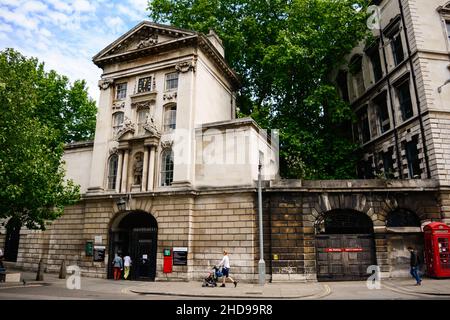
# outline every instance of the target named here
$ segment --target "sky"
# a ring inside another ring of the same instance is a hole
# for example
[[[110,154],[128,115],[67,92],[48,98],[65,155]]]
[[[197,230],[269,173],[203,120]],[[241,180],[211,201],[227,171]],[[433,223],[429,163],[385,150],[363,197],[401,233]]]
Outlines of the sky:
[[[0,50],[7,48],[14,48],[27,57],[37,57],[41,62],[45,62],[46,70],[55,69],[59,74],[66,75],[72,82],[78,79],[83,79],[87,81],[89,95],[97,102],[99,97],[98,81],[103,71],[93,64],[92,57],[123,34],[143,20],[148,19],[147,0],[0,0]]]

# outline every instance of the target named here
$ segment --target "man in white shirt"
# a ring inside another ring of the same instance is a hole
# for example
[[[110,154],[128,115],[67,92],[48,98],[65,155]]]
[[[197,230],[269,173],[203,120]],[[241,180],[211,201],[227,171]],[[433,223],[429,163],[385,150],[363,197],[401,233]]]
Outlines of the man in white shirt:
[[[222,270],[223,276],[223,282],[221,286],[221,287],[225,287],[225,285],[226,279],[230,279],[236,288],[237,284],[237,281],[233,280],[230,276],[229,278],[230,263],[229,260],[228,253],[225,249],[223,252],[223,258],[219,264],[219,268],[221,266],[223,266]]]
[[[128,255],[127,254],[124,258],[124,270],[125,268],[124,275],[124,279],[126,280],[128,278],[131,264],[132,262],[131,257]]]

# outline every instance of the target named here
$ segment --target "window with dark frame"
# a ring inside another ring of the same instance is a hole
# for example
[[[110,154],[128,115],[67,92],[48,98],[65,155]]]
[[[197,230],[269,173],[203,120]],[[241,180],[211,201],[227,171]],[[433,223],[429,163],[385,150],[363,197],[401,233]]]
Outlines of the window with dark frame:
[[[397,92],[400,108],[400,109],[402,116],[402,120],[405,121],[413,116],[413,108],[410,91],[410,86],[409,81],[405,81],[397,87]]]
[[[404,146],[407,160],[408,166],[409,177],[413,179],[419,179],[421,176],[422,171],[420,167],[420,162],[419,155],[417,147],[418,140],[418,136],[417,135],[413,137],[411,141],[404,143]]]
[[[148,77],[140,78],[138,81],[138,93],[149,92],[151,91],[152,85],[152,77],[150,76]]]
[[[368,110],[367,106],[362,107],[357,113],[358,117],[358,128],[362,143],[368,142],[371,138],[370,129],[370,125],[368,115]]]
[[[378,45],[367,53],[371,62],[375,83],[379,81],[382,78],[383,74],[380,56],[380,53],[378,49]]]
[[[400,31],[390,38],[391,42],[391,47],[395,66],[396,66],[401,63],[404,59],[404,54],[402,40]]]
[[[115,154],[110,157],[108,167],[108,189],[110,190],[114,190],[116,187],[116,183],[118,167],[118,156]]]
[[[164,150],[162,154],[161,173],[161,185],[164,186],[171,186],[173,181],[173,171],[174,167],[173,156],[173,151],[171,150]]]
[[[125,99],[127,94],[127,83],[120,83],[116,85],[116,99],[119,100]]]
[[[450,42],[450,20],[446,20],[446,24],[447,36]]]
[[[166,91],[176,90],[178,87],[178,72],[176,72],[172,73],[166,74],[165,88]]]
[[[351,73],[353,82],[353,93],[355,97],[357,97],[363,94],[365,90],[364,78],[362,70],[362,56],[358,55],[355,55],[351,60],[349,65],[349,69]]]
[[[382,157],[384,174],[385,178],[389,179],[393,179],[394,177],[394,170],[393,151],[393,147],[389,147],[391,148],[388,148],[387,152],[382,152]]]
[[[376,106],[376,110],[379,124],[380,132],[383,133],[389,130],[390,128],[390,120],[387,101],[387,95],[385,91],[384,93],[376,97],[373,101],[373,102]]]

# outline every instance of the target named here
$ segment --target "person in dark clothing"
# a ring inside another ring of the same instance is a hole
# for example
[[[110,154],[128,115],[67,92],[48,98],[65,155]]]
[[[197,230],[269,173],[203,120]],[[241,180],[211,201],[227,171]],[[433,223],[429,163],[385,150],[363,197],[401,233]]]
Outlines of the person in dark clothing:
[[[420,261],[417,251],[412,247],[407,247],[410,252],[410,273],[412,277],[416,280],[416,285],[420,286],[422,281],[419,271]]]

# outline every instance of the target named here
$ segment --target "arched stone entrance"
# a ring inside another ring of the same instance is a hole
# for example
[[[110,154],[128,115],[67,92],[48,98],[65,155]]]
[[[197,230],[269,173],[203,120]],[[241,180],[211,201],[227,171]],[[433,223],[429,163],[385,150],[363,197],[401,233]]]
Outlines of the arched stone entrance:
[[[143,280],[154,281],[156,274],[157,242],[158,227],[156,219],[150,214],[142,211],[127,212],[119,213],[112,221],[109,234],[109,250],[108,273],[108,278],[113,278],[112,271],[112,261],[117,253],[123,257],[128,254],[133,262],[131,267],[129,280]]]
[[[326,212],[318,217],[315,226],[315,232],[317,271],[317,280],[322,281],[351,280],[357,280],[368,279],[367,267],[376,264],[376,258],[373,226],[373,222],[366,214],[350,209],[335,209]]]

